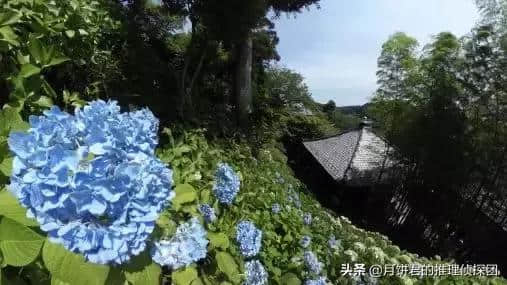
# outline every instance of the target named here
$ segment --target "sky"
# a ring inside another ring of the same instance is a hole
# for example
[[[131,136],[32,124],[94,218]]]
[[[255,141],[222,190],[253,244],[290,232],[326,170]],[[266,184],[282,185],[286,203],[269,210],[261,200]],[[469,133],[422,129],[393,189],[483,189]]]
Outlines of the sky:
[[[377,59],[381,51],[381,47],[391,34],[401,31],[417,39],[421,47],[430,42],[433,36],[444,31],[449,31],[458,36],[462,36],[469,32],[479,18],[478,12],[473,0],[320,0],[321,9],[313,7],[303,13],[288,17],[283,15],[275,21],[280,42],[278,48],[281,59],[279,65],[292,69],[303,75],[314,99],[322,104],[333,99],[337,106],[357,105],[367,103],[376,89],[376,81]]]

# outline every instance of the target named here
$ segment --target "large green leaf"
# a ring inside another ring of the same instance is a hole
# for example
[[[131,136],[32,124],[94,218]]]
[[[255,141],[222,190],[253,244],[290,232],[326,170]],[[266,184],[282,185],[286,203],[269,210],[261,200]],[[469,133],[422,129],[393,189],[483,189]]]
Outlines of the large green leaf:
[[[44,237],[38,234],[29,228],[11,219],[4,217],[2,217],[0,221],[0,249],[2,252],[5,263],[14,266],[24,266],[30,263],[36,259],[44,242]]]
[[[76,32],[73,30],[66,30],[65,33],[67,36],[67,37],[72,38],[75,36]]]
[[[192,285],[205,285],[205,284],[201,278],[196,278],[198,279],[193,280],[191,284]]]
[[[191,285],[194,280],[198,279],[198,274],[196,269],[192,267],[187,267],[181,270],[175,271],[172,274],[172,283],[176,285]]]
[[[127,281],[133,285],[159,285],[160,283],[161,268],[157,264],[153,263],[149,255],[146,252],[132,259],[130,263],[126,266],[125,275]]]
[[[53,57],[48,63],[44,64],[43,68],[46,68],[51,66],[58,65],[62,63],[70,60],[70,58],[63,56],[56,56],[58,57]]]
[[[0,159],[0,174],[4,174],[3,175],[8,177],[11,175],[12,169],[12,164],[13,158],[11,157],[7,157],[2,160],[1,156]]]
[[[40,73],[40,68],[31,64],[23,64],[19,73],[19,77],[20,76],[24,78],[27,78]]]
[[[195,201],[197,198],[197,194],[195,190],[191,185],[187,184],[180,184],[174,189],[176,196],[173,198],[172,203],[172,207],[177,211],[181,208],[182,204],[189,203]]]
[[[17,23],[20,19],[22,15],[22,14],[17,11],[10,9],[4,9],[4,12],[0,13],[0,26],[12,25],[13,24]]]
[[[219,248],[223,250],[226,250],[229,246],[229,240],[227,236],[223,233],[217,233],[209,232],[208,235],[209,240],[212,248]]]
[[[38,223],[34,219],[30,219],[26,217],[26,209],[20,205],[18,201],[10,192],[6,190],[2,190],[0,193],[0,216],[4,216],[26,226],[38,226]]]
[[[31,38],[29,42],[28,49],[30,54],[36,62],[40,64],[44,64],[46,59],[46,50],[43,45],[43,44],[39,39],[35,38]]]
[[[5,108],[0,111],[0,135],[7,135],[11,131],[23,131],[29,128],[27,123],[23,121],[18,111],[14,108]]]
[[[282,277],[282,285],[301,285],[301,281],[299,279],[296,274],[290,272],[285,274]]]
[[[43,261],[46,267],[50,272],[53,278],[65,283],[68,283],[74,285],[104,285],[107,279],[109,271],[109,267],[104,265],[99,265],[86,262],[83,256],[71,252],[59,245],[46,240],[42,252]]]
[[[40,96],[33,104],[37,105],[38,106],[46,108],[50,108],[53,104],[53,100],[50,98],[46,96]]]
[[[220,271],[224,273],[228,278],[229,280],[235,284],[239,284],[241,279],[239,273],[239,268],[233,257],[228,253],[226,252],[217,252],[216,257],[217,264]]]
[[[54,277],[51,280],[51,285],[72,285],[67,282],[62,281]]]
[[[18,37],[14,32],[10,26],[2,26],[4,27],[0,27],[0,41],[4,41],[14,46],[18,46],[19,44]]]

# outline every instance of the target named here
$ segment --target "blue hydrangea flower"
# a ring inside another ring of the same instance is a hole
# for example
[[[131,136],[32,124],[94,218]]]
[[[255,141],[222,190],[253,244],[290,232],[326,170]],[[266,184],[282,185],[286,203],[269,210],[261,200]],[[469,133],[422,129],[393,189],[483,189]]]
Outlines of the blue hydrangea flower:
[[[335,249],[339,247],[340,245],[340,241],[335,239],[337,238],[333,235],[331,235],[328,241],[328,244],[330,248]]]
[[[319,279],[314,279],[306,280],[304,284],[307,285],[326,285],[326,283],[325,278],[321,277],[317,278]]]
[[[277,203],[276,203],[272,205],[272,211],[274,214],[278,214],[281,210],[281,208],[279,204]]]
[[[216,218],[215,212],[213,208],[209,205],[207,204],[203,204],[199,206],[199,210],[202,215],[203,216],[205,221],[209,223],[213,222]]]
[[[245,265],[246,273],[245,271],[246,279],[243,285],[262,285],[267,284],[268,278],[268,274],[265,269],[261,262],[257,260],[252,260],[254,261],[249,261],[245,263]]]
[[[249,221],[241,221],[236,228],[236,239],[239,244],[241,254],[247,257],[251,257],[257,255],[261,247],[262,234],[261,230],[257,229],[253,223]]]
[[[154,154],[157,143],[158,121],[148,109],[130,113],[120,113],[120,108],[114,101],[106,102],[98,100],[90,103],[82,109],[77,108],[74,116],[62,111],[57,107],[53,107],[41,116],[29,116],[30,129],[26,133],[14,132],[9,135],[8,144],[14,156],[10,189],[27,210],[27,216],[37,220],[41,229],[47,233],[50,241],[62,245],[68,250],[83,254],[88,261],[101,264],[121,264],[145,250],[146,240],[153,230],[159,214],[174,196],[172,189],[172,172]]]
[[[296,208],[301,208],[301,203],[299,195],[291,188],[289,188],[288,193],[288,200],[289,202],[294,204]]]
[[[275,176],[275,182],[281,184],[285,183],[285,180],[278,171],[277,173],[276,171]]]
[[[304,254],[304,261],[307,268],[310,272],[314,274],[318,274],[321,272],[323,265],[318,259],[316,255],[312,252],[310,251],[306,251]]]
[[[192,218],[189,222],[179,225],[174,235],[168,240],[160,240],[159,242],[155,242],[155,245],[151,252],[153,261],[163,266],[167,266],[173,269],[181,268],[206,257],[208,241],[206,231],[197,218]]]
[[[215,195],[221,203],[231,205],[240,188],[240,181],[238,175],[234,171],[229,165],[224,163],[220,163],[215,174],[215,183],[213,189]]]
[[[300,241],[300,245],[304,248],[306,248],[311,244],[311,240],[312,240],[310,236],[305,235],[305,236],[302,237]]]
[[[305,213],[303,216],[303,221],[305,225],[311,225],[312,221],[312,215],[309,213]]]

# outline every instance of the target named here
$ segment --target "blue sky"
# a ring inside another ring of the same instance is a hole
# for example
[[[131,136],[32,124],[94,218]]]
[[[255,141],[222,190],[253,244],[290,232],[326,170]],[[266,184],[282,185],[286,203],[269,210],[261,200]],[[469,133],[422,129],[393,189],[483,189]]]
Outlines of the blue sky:
[[[473,0],[321,0],[321,9],[312,8],[295,17],[282,15],[276,22],[276,29],[280,38],[278,50],[282,58],[279,64],[295,70],[304,76],[314,99],[320,102],[326,102],[332,98],[338,106],[364,104],[370,99],[376,88],[376,62],[381,50],[381,46],[392,33],[402,31],[416,38],[422,46],[430,41],[432,36],[443,31],[450,31],[461,37],[468,33],[478,19],[478,13]]]

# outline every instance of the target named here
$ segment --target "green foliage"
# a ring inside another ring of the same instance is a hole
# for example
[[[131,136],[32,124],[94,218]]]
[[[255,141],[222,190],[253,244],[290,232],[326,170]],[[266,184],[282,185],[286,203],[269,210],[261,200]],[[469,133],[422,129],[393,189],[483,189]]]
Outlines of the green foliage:
[[[2,217],[0,220],[0,250],[2,254],[3,263],[14,266],[24,266],[34,261],[39,255],[40,250],[44,242],[44,237],[38,234],[29,228],[6,217]]]
[[[312,237],[311,248],[325,265],[324,273],[333,284],[350,284],[354,281],[337,271],[344,262],[360,262],[366,265],[396,263],[441,263],[439,259],[421,258],[394,245],[384,236],[357,228],[344,217],[337,217],[327,212],[292,174],[284,154],[275,147],[282,137],[292,142],[325,136],[352,124],[353,118],[341,116],[331,104],[324,110],[313,101],[301,75],[288,69],[267,66],[267,61],[278,58],[275,47],[277,40],[272,24],[264,16],[271,7],[276,14],[298,11],[318,1],[193,1],[165,1],[165,6],[143,5],[144,1],[128,1],[126,7],[116,1],[11,0],[0,6],[0,93],[9,95],[7,100],[1,97],[0,127],[0,282],[12,284],[156,284],[171,282],[178,285],[241,284],[244,279],[244,260],[235,241],[235,226],[240,220],[249,219],[263,231],[262,249],[258,257],[269,273],[269,284],[299,285],[309,277],[302,263],[303,250],[298,243],[304,234]],[[90,265],[83,257],[47,240],[34,220],[27,218],[26,211],[6,188],[12,169],[12,158],[8,150],[7,137],[10,132],[27,129],[26,118],[55,104],[68,109],[83,105],[89,97],[118,98],[129,107],[148,105],[161,115],[163,126],[176,112],[175,95],[193,110],[204,110],[200,124],[216,128],[208,131],[201,129],[164,128],[161,146],[156,154],[174,170],[175,198],[159,218],[151,240],[171,237],[178,225],[194,216],[199,217],[198,204],[208,203],[214,208],[219,219],[206,225],[209,242],[207,257],[198,263],[172,272],[154,264],[149,256],[149,248],[123,266]],[[413,124],[424,122],[428,129],[435,127],[438,120],[421,120],[429,115],[452,122],[461,114],[456,108],[448,111],[461,87],[449,73],[455,66],[458,44],[451,34],[441,34],[420,61],[414,55],[416,41],[402,34],[397,34],[384,46],[383,59],[379,61],[382,90],[373,107],[395,135]],[[254,67],[255,107],[252,128],[245,138],[240,132],[239,139],[226,139],[217,129],[231,133],[224,125],[230,121],[234,56],[237,43],[251,31],[254,42]],[[241,177],[241,189],[232,206],[225,206],[217,202],[212,192],[216,167],[219,162],[228,162]],[[379,284],[428,284],[451,282],[487,284],[496,281],[478,278],[432,279],[382,278]],[[326,243],[332,234],[342,242],[333,250]],[[182,16],[190,16],[192,31],[183,31]],[[314,218],[310,227],[302,222],[302,213],[311,213]],[[288,201],[294,195],[301,197],[301,208]],[[271,212],[273,202],[283,206],[279,215]],[[450,124],[447,129],[458,129],[451,135],[459,137],[462,127]],[[402,68],[402,74],[393,79],[388,72]],[[169,16],[164,9],[172,9],[179,4],[196,4],[181,5]],[[432,82],[432,88],[421,88],[420,82]],[[444,84],[441,78],[452,79],[451,84]],[[400,119],[407,124],[399,126],[394,123]],[[484,54],[480,62],[490,63]],[[492,104],[492,94],[484,105]],[[236,13],[223,13],[232,8]],[[472,46],[467,52],[474,53]]]
[[[98,47],[104,35],[118,28],[118,23],[112,19],[106,10],[104,4],[97,1],[28,1],[17,0],[9,1],[0,8],[0,51],[1,65],[0,80],[8,80],[9,105],[19,110],[25,109],[30,112],[36,112],[53,104],[53,102],[62,100],[53,89],[49,82],[54,73],[59,73],[59,77],[67,76],[64,65],[75,67],[74,73],[83,66],[92,66],[94,59],[103,51]],[[92,83],[81,80],[81,84]],[[67,86],[72,83],[67,81]]]
[[[60,245],[55,244],[49,241],[45,241],[42,252],[42,256],[45,266],[50,273],[52,278],[64,283],[81,285],[79,284],[92,284],[97,285],[104,284],[108,276],[110,269],[106,266],[87,263],[82,256],[71,252],[67,250]]]
[[[197,270],[193,267],[187,267],[187,268],[177,271],[173,272],[172,277],[172,282],[176,285],[186,285],[197,284],[196,280],[198,279],[198,275]]]
[[[343,262],[359,262],[367,265],[394,263],[437,263],[442,261],[421,258],[398,248],[382,235],[365,231],[354,226],[346,218],[334,216],[321,207],[298,180],[293,177],[284,157],[278,150],[267,148],[259,150],[258,156],[254,157],[250,148],[245,144],[230,140],[215,140],[211,142],[204,137],[202,130],[172,132],[166,128],[167,144],[158,149],[160,158],[170,164],[175,172],[176,195],[175,200],[178,206],[167,209],[157,222],[157,229],[153,238],[172,236],[177,225],[187,220],[191,216],[199,216],[196,208],[199,203],[210,203],[215,208],[218,218],[215,222],[206,224],[209,240],[208,255],[204,261],[173,272],[162,271],[160,267],[152,262],[147,250],[124,266],[112,267],[87,263],[82,256],[72,253],[49,241],[28,227],[35,224],[25,223],[19,206],[7,198],[7,204],[3,200],[6,191],[1,192],[2,201],[10,210],[0,209],[0,215],[6,215],[0,219],[0,245],[1,255],[9,270],[24,265],[29,274],[22,279],[37,278],[51,284],[125,284],[160,284],[161,280],[170,280],[175,284],[241,284],[244,277],[243,258],[240,254],[235,239],[235,226],[239,220],[249,219],[263,230],[262,248],[258,258],[264,265],[270,276],[269,284],[284,284],[297,285],[309,277],[304,271],[302,262],[303,250],[298,243],[303,235],[310,235],[312,239],[311,248],[325,265],[324,272],[331,282],[340,284],[353,281],[337,272]],[[218,204],[211,192],[216,164],[220,161],[228,162],[239,172],[242,184],[240,192],[231,206]],[[340,246],[334,249],[329,248],[327,242],[331,234],[341,241]],[[301,198],[301,208],[287,201],[294,192]],[[313,221],[310,226],[303,225],[302,213],[312,213]],[[284,206],[279,214],[271,213],[271,206],[274,202]],[[478,284],[486,284],[486,279],[474,278]],[[405,278],[403,282],[420,282],[414,279]],[[2,273],[7,272],[11,281],[15,276],[4,269]]]
[[[20,205],[18,201],[9,191],[5,190],[0,190],[0,216],[6,217],[23,225],[30,227],[38,226],[38,223],[34,219],[26,218],[26,209]]]
[[[261,146],[266,143],[276,141],[283,137],[293,142],[298,142],[305,139],[313,139],[337,133],[337,129],[328,119],[327,114],[323,113],[319,104],[313,100],[304,79],[300,74],[286,68],[272,67],[267,69],[264,78],[264,82],[257,95],[254,104],[255,108],[253,116],[254,126],[252,136],[254,138],[253,145]]]
[[[171,201],[173,209],[176,211],[180,210],[183,204],[192,202],[196,200],[197,198],[197,194],[193,187],[191,185],[187,184],[179,184],[174,190],[174,191],[176,195],[172,201]]]
[[[178,177],[179,183],[190,183],[197,194],[197,200],[184,205],[188,206],[206,202],[214,206],[218,217],[217,221],[206,225],[210,242],[208,256],[205,262],[198,264],[197,277],[206,284],[207,280],[214,284],[241,284],[244,259],[240,256],[235,239],[234,225],[240,220],[249,219],[263,230],[262,248],[259,258],[269,273],[270,279],[269,284],[300,284],[308,277],[304,272],[302,262],[303,249],[299,245],[299,241],[303,235],[312,235],[311,249],[316,252],[325,266],[326,275],[333,284],[346,284],[353,281],[340,275],[339,269],[342,263],[355,262],[364,263],[368,266],[373,264],[414,263],[428,264],[443,262],[435,259],[421,258],[394,245],[384,236],[377,233],[367,232],[354,226],[344,217],[335,217],[319,205],[312,196],[308,195],[302,184],[294,178],[286,164],[286,159],[278,150],[266,147],[259,150],[257,156],[253,156],[252,149],[245,144],[227,140],[207,141],[201,131],[180,131],[176,137],[167,129],[169,143],[160,150],[160,157],[178,168],[190,168],[194,170]],[[232,206],[225,206],[218,204],[210,193],[215,166],[217,161],[226,161],[240,172],[242,187]],[[178,282],[190,282],[196,278],[194,269],[178,271]],[[294,189],[301,199],[302,207],[298,208],[288,201],[290,193],[289,189]],[[329,249],[327,242],[331,234],[341,241],[341,245],[335,249]],[[302,215],[305,211],[311,213],[314,218],[312,226],[303,225]],[[284,205],[278,215],[271,212],[271,206],[274,202]],[[411,282],[418,284],[416,279],[400,278],[396,282]],[[179,216],[172,208],[170,219],[177,220]],[[199,172],[200,179],[186,182],[190,177],[194,177]],[[477,277],[478,285],[486,281]],[[191,189],[189,185],[182,184],[187,189]],[[384,284],[392,284],[386,279]],[[210,165],[204,161],[213,161]],[[279,174],[283,179],[276,179]],[[193,164],[201,167],[193,168]]]
[[[133,285],[143,284],[152,285],[160,284],[160,280],[161,270],[160,266],[152,262],[149,254],[146,252],[135,258],[125,267],[125,277],[128,282]]]
[[[234,258],[233,258],[229,253],[220,251],[216,253],[215,257],[217,264],[218,268],[221,272],[227,276],[228,280],[234,284],[239,284],[241,279],[240,278],[240,274],[238,266]]]

